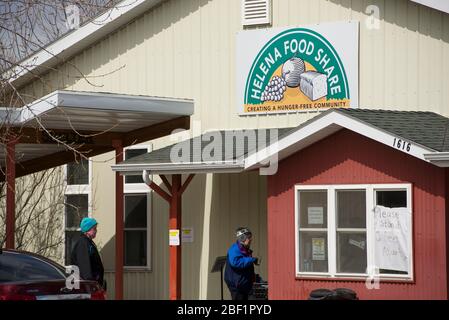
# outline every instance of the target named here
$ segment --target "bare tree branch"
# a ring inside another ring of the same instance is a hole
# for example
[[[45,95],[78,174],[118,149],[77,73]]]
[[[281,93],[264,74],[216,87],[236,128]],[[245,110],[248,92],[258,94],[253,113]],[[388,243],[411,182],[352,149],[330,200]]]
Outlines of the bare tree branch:
[[[119,0],[13,0],[11,1],[0,1],[0,106],[7,116],[0,118],[0,128],[2,132],[0,139],[0,148],[4,148],[6,143],[20,128],[14,127],[11,111],[25,106],[32,113],[35,112],[28,107],[29,102],[41,99],[44,93],[55,89],[53,84],[48,81],[46,75],[36,71],[37,63],[26,59],[38,50],[49,53],[48,45],[69,32],[66,7],[75,6],[79,9],[81,26],[108,10],[116,6]],[[60,259],[61,246],[64,242],[64,232],[65,192],[66,184],[62,168],[58,167],[16,179],[16,232],[15,236],[17,248],[36,252],[52,258]],[[93,87],[102,87],[96,83],[103,77],[124,67],[124,65],[109,73],[86,76],[75,63],[56,57],[59,65],[64,64],[68,68],[53,67],[44,69],[47,73],[51,72],[66,79],[82,79]],[[37,130],[42,130],[56,143],[73,152],[80,159],[86,159],[86,151],[82,152],[77,149],[83,145],[64,141],[55,135],[36,116]],[[38,95],[15,86],[12,80],[15,76],[16,69],[24,70],[33,76],[34,84],[42,87]],[[6,206],[6,182],[0,182],[0,246],[4,244],[6,235],[5,228]],[[72,130],[79,135],[79,132],[72,126]],[[64,86],[64,84],[57,84],[58,88]],[[71,125],[69,116],[66,117]]]

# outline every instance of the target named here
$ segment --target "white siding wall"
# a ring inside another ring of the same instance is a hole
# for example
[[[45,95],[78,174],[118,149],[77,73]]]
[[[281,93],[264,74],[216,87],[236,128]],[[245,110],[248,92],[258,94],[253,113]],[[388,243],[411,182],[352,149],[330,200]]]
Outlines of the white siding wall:
[[[53,84],[43,89],[37,81],[23,90],[31,94],[41,95],[61,87],[76,90],[113,92],[195,99],[194,121],[201,121],[201,131],[227,128],[281,127],[294,126],[314,116],[316,112],[281,115],[237,116],[235,101],[235,34],[242,29],[240,17],[240,0],[170,0],[165,2],[73,58],[70,63],[76,65],[91,83],[80,77],[70,64],[66,64],[45,77]],[[273,0],[273,26],[292,26],[334,21],[360,20],[359,106],[365,108],[412,110],[431,110],[449,117],[449,15],[405,0]],[[233,230],[238,226],[248,224],[255,229],[255,249],[266,259],[266,239],[265,180],[252,173],[239,176],[231,175],[197,176],[184,197],[183,225],[195,227],[195,243],[183,246],[183,298],[219,298],[219,274],[205,274],[211,267],[215,256],[224,254],[232,239]],[[155,196],[154,206],[153,251],[153,272],[129,272],[125,277],[126,298],[168,298],[168,261],[167,228],[168,206]],[[99,217],[104,225],[99,240],[102,244],[113,243],[114,227],[114,200],[101,191],[93,195]],[[109,162],[99,162],[95,167],[103,173],[95,183],[96,190],[112,190],[113,178]],[[380,30],[368,30],[365,25],[367,5],[376,4],[380,9]],[[155,150],[171,142],[167,137],[154,141]],[[106,252],[109,267],[113,267],[113,245]],[[266,275],[266,269],[262,269],[262,275]],[[203,270],[203,277],[199,275],[199,270]]]

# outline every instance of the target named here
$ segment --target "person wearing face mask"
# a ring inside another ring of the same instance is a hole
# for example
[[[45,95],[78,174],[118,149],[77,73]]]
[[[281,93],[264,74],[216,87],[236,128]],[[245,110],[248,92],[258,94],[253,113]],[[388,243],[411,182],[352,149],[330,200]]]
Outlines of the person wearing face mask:
[[[254,265],[259,265],[259,259],[252,256],[252,250],[249,248],[253,239],[251,230],[245,227],[241,227],[236,230],[236,242],[231,245],[227,253],[227,259],[225,271],[225,281],[231,293],[232,300],[248,300],[248,296],[253,286],[256,277],[254,269]]]
[[[80,226],[82,234],[72,250],[71,257],[71,264],[78,266],[80,273],[80,277],[84,280],[92,280],[97,281],[105,290],[104,269],[102,261],[97,248],[93,240],[96,236],[97,230],[97,222],[94,218],[86,217],[81,220]]]

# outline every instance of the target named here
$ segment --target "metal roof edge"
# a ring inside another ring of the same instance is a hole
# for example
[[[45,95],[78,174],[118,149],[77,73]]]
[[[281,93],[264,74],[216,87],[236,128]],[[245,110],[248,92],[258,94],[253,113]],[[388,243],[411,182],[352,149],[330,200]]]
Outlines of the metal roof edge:
[[[61,107],[74,108],[114,110],[123,110],[110,102],[114,99],[115,104],[127,104],[127,111],[142,112],[156,112],[162,114],[185,116],[191,116],[194,112],[194,101],[191,99],[183,99],[143,96],[115,94],[116,93],[103,93],[79,91],[61,90],[56,90],[18,109],[12,109],[0,108],[0,121],[8,117],[12,118],[11,125],[21,125],[55,108]],[[159,102],[166,102],[173,103],[173,106],[167,106],[162,109],[154,105]],[[92,105],[92,99],[95,99],[95,105]]]
[[[146,164],[142,163],[138,164],[117,164],[111,166],[112,171],[119,172],[123,174],[129,174],[146,170],[153,174],[162,173],[185,173],[208,172],[240,172],[244,170],[244,164],[241,162],[233,162],[228,162],[212,163],[208,162],[192,163],[180,164],[182,163],[174,164],[169,163],[159,164]]]

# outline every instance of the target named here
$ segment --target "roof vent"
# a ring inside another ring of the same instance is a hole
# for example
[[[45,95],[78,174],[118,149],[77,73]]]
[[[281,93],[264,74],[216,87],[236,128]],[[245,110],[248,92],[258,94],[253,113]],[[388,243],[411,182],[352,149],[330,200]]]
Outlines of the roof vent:
[[[242,22],[243,26],[256,25],[271,24],[271,0],[242,0]]]

